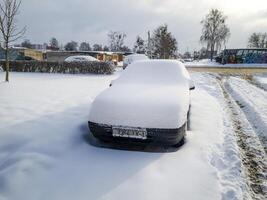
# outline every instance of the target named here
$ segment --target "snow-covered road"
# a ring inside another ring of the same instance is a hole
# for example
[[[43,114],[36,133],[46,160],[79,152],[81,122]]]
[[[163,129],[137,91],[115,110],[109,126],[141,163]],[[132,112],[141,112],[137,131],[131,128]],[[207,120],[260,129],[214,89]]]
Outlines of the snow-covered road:
[[[259,137],[263,145],[266,149],[267,151],[267,131],[266,133],[267,127],[267,92],[251,84],[247,81],[243,79],[235,77],[230,77],[230,78],[226,80],[226,85],[230,93],[238,104],[242,109],[246,115],[247,119],[249,120]]]
[[[188,132],[185,145],[176,151],[165,153],[154,153],[130,151],[124,151],[97,147],[90,145],[84,136],[88,134],[87,121],[90,105],[95,96],[108,87],[110,81],[119,76],[120,71],[113,75],[71,75],[27,73],[11,73],[11,80],[9,84],[2,82],[0,84],[0,200],[4,200],[69,199],[169,199],[203,200],[251,198],[246,181],[246,174],[243,166],[235,132],[223,91],[216,77],[208,74],[196,73],[192,74],[197,89],[192,94],[191,131]],[[4,74],[0,72],[0,80]]]
[[[254,83],[255,83],[260,87],[266,91],[267,91],[267,74],[263,74],[259,76],[254,76],[253,79]]]

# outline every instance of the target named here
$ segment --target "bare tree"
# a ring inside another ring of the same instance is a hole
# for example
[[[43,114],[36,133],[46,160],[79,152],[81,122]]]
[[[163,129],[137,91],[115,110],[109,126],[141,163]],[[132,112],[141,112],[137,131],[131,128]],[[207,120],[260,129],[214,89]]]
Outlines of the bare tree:
[[[68,42],[64,47],[65,50],[68,51],[77,51],[78,45],[78,43],[74,41],[70,41],[72,42]]]
[[[30,48],[32,48],[32,45],[29,39],[25,39],[21,44],[21,47]]]
[[[59,48],[59,44],[58,40],[54,37],[53,36],[50,40],[49,45],[50,43],[50,48],[53,50],[58,50]]]
[[[200,38],[200,42],[208,44],[207,45],[207,50],[210,50],[210,58],[212,61],[215,49],[219,50],[220,49],[222,44],[225,44],[230,35],[230,30],[226,24],[225,22],[226,20],[226,16],[224,16],[222,12],[216,9],[212,9],[206,17],[201,22],[202,26],[203,24],[202,34]]]
[[[252,33],[254,34],[250,35],[248,42],[248,47],[253,48],[267,48],[267,33]]]
[[[102,51],[103,49],[101,44],[94,44],[93,47],[93,51]]]
[[[82,51],[91,51],[91,49],[90,44],[86,42],[82,42],[80,45],[79,50]]]
[[[0,3],[0,31],[2,35],[2,41],[4,44],[5,49],[5,53],[6,67],[5,65],[6,74],[5,81],[9,82],[9,52],[10,44],[15,41],[22,37],[26,31],[26,27],[25,27],[20,30],[19,30],[16,22],[16,18],[19,13],[19,9],[21,4],[21,0],[1,0]]]
[[[136,41],[134,45],[133,51],[136,53],[141,54],[145,54],[146,50],[146,45],[144,40],[138,35],[136,39]]]
[[[108,34],[109,44],[110,50],[116,52],[121,51],[123,50],[124,40],[126,38],[126,34],[122,32],[114,31],[110,31]]]

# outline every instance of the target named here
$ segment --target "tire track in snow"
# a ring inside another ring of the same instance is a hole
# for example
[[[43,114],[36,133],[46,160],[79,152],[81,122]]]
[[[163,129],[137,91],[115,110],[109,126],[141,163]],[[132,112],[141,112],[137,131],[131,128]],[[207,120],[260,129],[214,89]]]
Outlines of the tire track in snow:
[[[246,117],[252,126],[254,130],[257,134],[265,150],[265,153],[267,153],[267,93],[263,90],[251,84],[245,80],[235,77],[231,77],[226,80],[225,86],[228,91],[239,106],[242,110],[246,116]]]
[[[216,76],[217,80],[221,87],[227,104],[229,108],[232,120],[232,124],[237,138],[237,143],[240,149],[240,154],[242,161],[243,169],[244,167],[246,178],[247,176],[246,184],[250,194],[251,194],[252,199],[258,200],[267,198],[267,182],[266,184],[267,174],[266,176],[267,168],[266,153],[257,135],[246,118],[245,115],[233,99],[226,88],[224,83],[225,79],[220,76]]]
[[[252,85],[256,86],[256,87],[261,89],[267,92],[267,88],[258,81],[256,80],[255,75],[251,75],[245,74],[246,75],[241,75],[241,78],[244,79]]]

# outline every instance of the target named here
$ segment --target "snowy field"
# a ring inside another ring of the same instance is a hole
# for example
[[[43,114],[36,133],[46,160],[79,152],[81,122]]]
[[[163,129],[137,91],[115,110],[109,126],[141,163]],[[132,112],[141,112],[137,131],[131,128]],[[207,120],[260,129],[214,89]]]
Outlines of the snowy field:
[[[266,74],[258,75],[259,76],[254,76],[253,81],[255,82],[266,91],[267,91],[267,72]]]
[[[186,67],[208,67],[225,68],[265,68],[263,69],[267,68],[267,64],[223,64],[225,65],[216,62],[214,61],[210,61],[210,59],[201,59],[203,60],[188,62],[184,63]]]
[[[266,195],[266,142],[267,124],[266,101],[267,95],[265,91],[238,77],[223,77],[216,74],[195,73],[191,74],[197,88],[191,94],[192,111],[191,116],[191,130],[187,132],[186,142],[180,149],[162,149],[156,152],[119,150],[98,147],[88,131],[87,123],[90,106],[94,98],[109,85],[110,81],[115,79],[122,73],[118,71],[113,75],[75,75],[24,73],[11,73],[11,83],[0,82],[0,200],[56,200],[60,199],[69,200],[77,199],[81,200],[96,199],[122,200],[126,199],[133,200],[139,199],[150,200],[172,199],[199,200],[264,199]],[[0,71],[0,80],[4,80],[4,73]]]

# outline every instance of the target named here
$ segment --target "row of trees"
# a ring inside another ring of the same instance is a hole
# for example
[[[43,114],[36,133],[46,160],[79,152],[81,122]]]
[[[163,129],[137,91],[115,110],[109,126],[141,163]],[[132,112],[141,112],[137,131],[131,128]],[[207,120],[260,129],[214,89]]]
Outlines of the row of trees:
[[[167,59],[176,56],[177,46],[177,42],[173,35],[168,31],[168,27],[166,24],[158,27],[154,30],[152,36],[145,40],[138,36],[134,45],[133,52],[138,53],[145,54],[149,54],[153,58],[163,58]],[[63,46],[60,47],[57,39],[53,37],[49,42],[49,44],[43,44],[47,49],[56,50],[60,49],[68,51],[100,51],[126,52],[133,51],[125,45],[126,34],[122,32],[115,31],[111,31],[107,34],[108,38],[109,46],[103,46],[99,44],[94,44],[91,48],[91,45],[87,42],[81,42],[80,45],[77,42],[73,41],[67,43]],[[33,48],[33,46],[29,40],[24,40],[20,46],[28,48]]]
[[[132,51],[137,53],[147,54],[150,58],[165,59],[173,58],[177,57],[177,40],[169,30],[167,24],[159,26],[153,31],[151,37],[149,31],[147,40],[145,40],[138,35]],[[219,51],[222,47],[227,41],[230,36],[230,30],[226,23],[227,18],[222,12],[217,9],[212,9],[205,17],[201,22],[202,26],[202,34],[200,38],[200,42],[206,45],[206,51],[209,52],[210,59],[213,59],[214,53],[215,51]],[[118,52],[122,51],[124,52],[131,51],[131,49],[125,45],[125,38],[128,36],[123,32],[115,31],[111,31],[107,34],[109,46],[103,46],[99,44],[95,44],[91,47],[88,42],[83,42],[79,44],[74,41],[69,42],[60,48],[58,40],[55,38],[51,38],[49,45],[45,45],[50,49],[55,49],[53,50],[63,49],[67,51],[88,51],[92,50],[97,51],[109,51]],[[25,40],[21,45],[21,46],[30,48],[31,44],[29,40]],[[264,39],[253,37],[253,45],[256,41],[261,41]],[[261,38],[267,39],[266,35],[260,35]]]
[[[126,34],[122,32],[116,32],[110,31],[108,35],[109,41],[109,46],[103,46],[100,44],[95,44],[92,46],[87,42],[81,42],[79,46],[78,42],[74,41],[67,42],[64,46],[59,44],[58,40],[54,37],[52,37],[48,44],[44,42],[43,46],[47,49],[54,50],[60,50],[58,49],[69,51],[92,51],[90,50],[97,51],[112,51],[116,52],[123,51],[132,51],[125,45],[124,44],[124,40],[126,36]],[[25,39],[20,45],[21,47],[32,48],[33,48],[33,44],[29,41],[31,40]]]
[[[149,57],[159,59],[168,59],[177,57],[177,41],[176,39],[168,29],[167,23],[163,25],[161,25],[154,30],[151,37],[150,36],[150,32],[148,32],[148,38],[149,39],[145,40],[139,36],[137,36],[136,41],[134,45],[133,51],[136,53],[147,54]]]
[[[253,33],[249,38],[248,43],[248,47],[253,48],[267,48],[267,33]]]
[[[150,58],[164,59],[175,58],[177,55],[177,40],[169,30],[167,24],[163,24],[156,28],[152,33],[152,36],[148,31],[148,38],[146,41],[138,35],[134,45],[133,52],[138,53],[147,54]],[[210,59],[212,60],[214,55],[214,51],[219,50],[225,45],[230,35],[230,30],[226,23],[227,18],[222,12],[217,9],[212,9],[204,18],[201,22],[203,27],[200,39],[200,43],[206,44],[206,51],[210,53]],[[9,61],[8,54],[11,43],[19,39],[25,32],[27,28],[18,29],[16,17],[17,17],[21,3],[21,0],[0,0],[0,25],[1,41],[4,45],[6,65],[6,81],[9,81]],[[110,31],[107,36],[109,45],[104,47],[99,44],[95,44],[91,47],[88,42],[82,42],[80,45],[74,41],[69,42],[63,46],[60,47],[58,40],[53,37],[49,42],[49,44],[45,44],[48,48],[56,50],[60,49],[64,49],[68,51],[90,51],[90,50],[101,51],[101,50],[118,52],[121,51],[131,51],[130,48],[125,45],[124,41],[127,36],[125,33],[117,31]],[[267,33],[253,33],[250,37],[248,43],[248,47],[263,48],[267,48]],[[29,40],[25,40],[20,46],[31,48],[32,46]]]
[[[133,51],[136,53],[146,54],[153,58],[160,58],[164,59],[173,58],[178,54],[176,54],[177,48],[177,42],[173,35],[168,31],[168,27],[166,24],[160,26],[154,30],[151,38],[149,37],[146,41],[139,36],[138,35],[134,46]],[[84,42],[81,43],[79,49],[81,51],[91,51],[89,50],[99,51],[104,50],[102,51],[123,52],[129,52],[132,50],[125,45],[125,38],[128,36],[124,32],[114,31],[110,31],[107,36],[108,36],[108,40],[109,46],[103,46],[95,43],[91,49],[90,43]],[[78,43],[73,41],[68,43],[64,46],[64,50],[74,51],[78,49]]]

